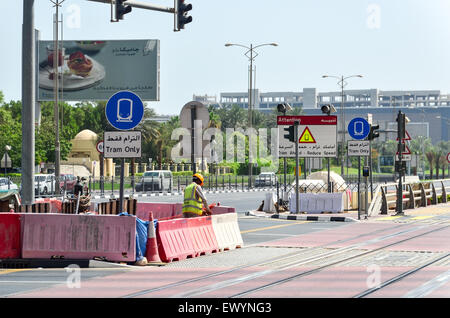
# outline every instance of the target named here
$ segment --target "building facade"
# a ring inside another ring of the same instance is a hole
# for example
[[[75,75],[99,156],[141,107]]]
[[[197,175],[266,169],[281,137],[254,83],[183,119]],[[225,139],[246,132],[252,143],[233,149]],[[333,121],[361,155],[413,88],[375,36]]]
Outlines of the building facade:
[[[443,94],[438,90],[385,91],[377,89],[345,90],[342,95],[342,91],[328,92],[318,92],[316,88],[305,88],[300,92],[261,92],[257,89],[252,90],[254,105],[254,109],[263,112],[273,112],[279,103],[287,102],[293,107],[301,107],[306,115],[314,115],[321,114],[321,106],[328,104],[334,105],[338,116],[344,116],[345,128],[350,120],[355,117],[363,117],[372,114],[374,124],[379,124],[381,130],[390,130],[395,129],[397,112],[401,110],[410,119],[407,128],[412,138],[419,135],[431,138],[433,143],[443,140],[449,140],[450,132],[450,94]],[[193,100],[199,101],[209,106],[224,107],[236,105],[248,110],[248,91],[246,92],[231,92],[221,93],[218,101],[216,96],[200,95],[194,95]],[[342,131],[342,121],[338,119],[338,131]],[[382,134],[386,140],[392,138],[393,134]]]

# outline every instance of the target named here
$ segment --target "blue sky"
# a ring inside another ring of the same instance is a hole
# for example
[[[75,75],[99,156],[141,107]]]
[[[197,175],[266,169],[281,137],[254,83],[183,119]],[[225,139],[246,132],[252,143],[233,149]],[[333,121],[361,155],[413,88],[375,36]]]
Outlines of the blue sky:
[[[302,91],[304,87],[315,87],[320,91],[335,91],[339,89],[334,79],[321,79],[322,74],[341,75],[363,74],[364,78],[350,78],[347,89],[378,88],[383,90],[438,89],[443,93],[450,93],[450,0],[281,0],[191,0],[193,22],[180,32],[173,32],[173,14],[138,9],[134,9],[120,23],[110,23],[110,5],[82,0],[65,0],[61,11],[64,15],[64,39],[69,40],[121,39],[160,39],[161,101],[147,103],[160,114],[178,114],[184,104],[192,100],[192,95],[216,95],[218,99],[221,92],[242,92],[248,90],[248,59],[244,56],[245,50],[239,47],[225,47],[224,43],[231,42],[248,46],[271,42],[278,42],[278,47],[265,46],[258,50],[259,55],[256,59],[256,87],[264,92],[275,91]],[[0,35],[2,42],[0,53],[0,89],[8,100],[21,100],[21,56],[22,0],[2,1],[3,17],[1,21]],[[35,27],[41,31],[41,40],[52,40],[52,17],[54,9],[50,0],[35,0]],[[140,0],[146,2],[169,7],[173,6],[173,0]],[[79,9],[80,25],[73,24],[74,8]]]

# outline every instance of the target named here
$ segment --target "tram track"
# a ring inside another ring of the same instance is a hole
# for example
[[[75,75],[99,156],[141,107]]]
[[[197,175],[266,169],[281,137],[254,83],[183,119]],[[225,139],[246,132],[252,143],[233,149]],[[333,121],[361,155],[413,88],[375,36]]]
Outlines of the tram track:
[[[276,265],[272,268],[241,276],[197,289],[184,292],[173,296],[174,297],[192,297],[254,279],[267,275],[276,271],[280,271],[299,266],[305,265],[316,261],[329,259],[347,253],[357,251],[367,245],[375,243],[401,235],[416,231],[441,223],[440,221],[417,226],[410,228],[411,224],[420,222],[419,221],[406,224],[402,224],[387,228],[380,229],[348,238],[327,243],[316,247],[303,249],[280,257],[274,257],[270,259],[262,261],[244,265],[194,278],[188,279],[154,288],[144,290],[123,296],[127,298],[137,297],[197,282],[243,270],[248,268],[263,267],[282,261],[283,265]],[[296,278],[311,274],[337,264],[348,261],[350,259],[370,254],[388,247],[438,230],[434,230],[411,237],[401,241],[395,242],[372,251],[361,253],[350,257],[346,257],[309,271],[269,284],[231,296],[232,298],[241,297],[257,290],[266,289]],[[399,231],[345,247],[339,248],[321,253],[298,260],[298,257],[305,256],[309,253],[325,248],[331,244],[342,243],[354,240],[368,236],[394,230],[399,229]],[[449,225],[438,229],[444,229]]]
[[[443,230],[450,227],[450,224],[442,227],[419,234],[372,250],[348,257],[341,260],[331,262],[313,269],[290,276],[286,278],[263,285],[256,288],[250,289],[240,293],[229,296],[231,298],[239,298],[254,292],[263,290],[303,277],[310,275],[339,264],[360,257],[365,256],[379,252],[379,251],[398,244],[435,232]],[[377,290],[414,273],[421,269],[449,256],[447,254],[442,257],[430,262],[424,266],[420,266],[412,270],[397,276],[396,278],[391,281],[366,291],[355,296],[357,298],[363,297]],[[288,267],[289,268],[296,266],[305,265],[304,261]],[[194,294],[193,297],[200,294]]]

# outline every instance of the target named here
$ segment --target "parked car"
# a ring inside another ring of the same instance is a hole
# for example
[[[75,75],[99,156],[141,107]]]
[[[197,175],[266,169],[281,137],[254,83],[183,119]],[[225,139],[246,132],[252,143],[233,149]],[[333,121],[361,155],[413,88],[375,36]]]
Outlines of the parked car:
[[[172,187],[172,172],[168,170],[156,170],[152,171],[145,171],[140,181],[136,184],[135,189],[137,191],[171,191]]]
[[[1,177],[0,180],[0,191],[5,190],[18,190],[18,186],[17,185],[7,178],[3,177]],[[9,187],[8,185],[9,182]]]
[[[64,191],[73,193],[75,184],[76,184],[77,180],[77,178],[72,174],[60,174],[60,188],[62,193]]]
[[[261,186],[275,186],[277,181],[277,176],[272,172],[266,172],[258,175],[255,180],[255,187]]]
[[[56,187],[55,176],[51,174],[36,174],[35,177],[35,193],[39,195],[40,194],[48,194],[52,193],[55,189]]]

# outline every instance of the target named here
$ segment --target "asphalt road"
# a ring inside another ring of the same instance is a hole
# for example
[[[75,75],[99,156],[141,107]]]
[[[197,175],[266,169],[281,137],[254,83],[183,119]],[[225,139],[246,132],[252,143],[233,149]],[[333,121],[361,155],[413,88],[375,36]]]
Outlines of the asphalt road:
[[[265,192],[238,192],[234,193],[205,193],[208,204],[217,203],[226,206],[235,207],[238,213],[246,212],[250,210],[256,210],[265,198]],[[183,203],[183,195],[175,195],[173,196],[169,196],[141,197],[137,198],[139,202],[176,202]]]

